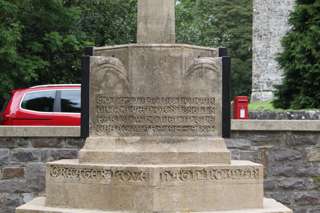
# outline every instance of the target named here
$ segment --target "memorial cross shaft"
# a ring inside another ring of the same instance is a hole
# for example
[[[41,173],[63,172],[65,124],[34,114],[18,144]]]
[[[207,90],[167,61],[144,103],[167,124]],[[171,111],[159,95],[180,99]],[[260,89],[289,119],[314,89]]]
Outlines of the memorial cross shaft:
[[[175,43],[175,0],[138,0],[138,19],[137,42],[140,43],[152,43],[157,44],[166,43],[170,44]]]

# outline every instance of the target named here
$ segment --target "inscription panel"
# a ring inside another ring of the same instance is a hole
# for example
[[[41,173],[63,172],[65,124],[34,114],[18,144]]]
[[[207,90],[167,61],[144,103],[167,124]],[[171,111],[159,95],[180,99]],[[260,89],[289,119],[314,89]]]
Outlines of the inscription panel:
[[[211,168],[205,168],[201,169],[176,169],[178,170],[170,169],[165,169],[160,172],[160,179],[161,183],[169,183],[190,182],[204,181],[209,182],[223,180],[257,180],[260,176],[260,172],[258,168]]]
[[[260,169],[255,167],[239,168],[167,168],[158,170],[153,170],[153,168],[146,168],[142,170],[137,168],[130,168],[132,169],[125,168],[121,169],[117,168],[107,168],[99,167],[95,168],[91,167],[86,168],[82,167],[63,166],[49,165],[48,176],[57,182],[71,182],[89,184],[94,184],[98,183],[101,184],[144,185],[153,183],[166,184],[190,183],[209,182],[230,181],[234,180],[255,181],[259,180],[262,176]]]
[[[56,181],[69,182],[91,183],[96,184],[96,183],[105,184],[113,184],[117,183],[122,184],[147,184],[150,180],[150,173],[146,171],[138,170],[125,170],[127,169],[122,170],[109,168],[87,168],[56,166],[50,166],[48,175]]]
[[[158,136],[165,135],[198,136],[213,136],[216,132],[216,122],[215,113],[216,109],[214,97],[111,97],[103,95],[97,95],[95,99],[95,117],[92,126],[96,134],[101,136],[105,135],[116,136],[138,136],[149,135]]]

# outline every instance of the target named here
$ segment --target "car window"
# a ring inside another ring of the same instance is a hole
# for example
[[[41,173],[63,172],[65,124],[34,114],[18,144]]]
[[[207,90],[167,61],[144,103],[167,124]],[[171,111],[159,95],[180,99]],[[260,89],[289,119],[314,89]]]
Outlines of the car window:
[[[81,109],[81,105],[80,90],[62,90],[61,93],[61,112],[74,113],[80,113]]]
[[[43,91],[27,93],[24,97],[22,102],[21,107],[24,109],[42,112],[53,112],[54,103],[55,97],[55,91],[53,90],[49,91]]]

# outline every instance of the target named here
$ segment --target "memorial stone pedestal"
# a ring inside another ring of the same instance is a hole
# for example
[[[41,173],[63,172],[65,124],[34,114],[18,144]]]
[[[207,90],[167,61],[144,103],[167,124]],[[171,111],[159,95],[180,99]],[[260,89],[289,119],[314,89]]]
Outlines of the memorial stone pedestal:
[[[83,124],[88,123],[89,135],[77,160],[64,160],[48,163],[46,179],[46,197],[39,198],[16,209],[16,213],[96,213],[119,212],[202,212],[237,213],[292,213],[289,209],[273,200],[263,198],[263,169],[261,165],[247,161],[231,161],[230,154],[225,145],[223,136],[227,135],[229,126],[228,105],[228,70],[230,62],[228,57],[221,57],[224,51],[219,49],[177,44],[161,44],[173,40],[174,0],[139,0],[139,22],[138,36],[139,44],[92,48],[89,55],[84,60],[84,69],[87,75],[82,84],[82,98],[84,111],[88,106],[88,113],[83,113]],[[154,38],[151,34],[157,34],[157,28],[164,36],[155,39],[158,44],[149,44]],[[156,16],[159,21],[150,18],[150,10],[161,13]],[[150,23],[155,23],[150,34],[139,31],[148,31]],[[161,9],[155,10],[159,5],[163,5]],[[83,125],[84,132],[87,126]]]

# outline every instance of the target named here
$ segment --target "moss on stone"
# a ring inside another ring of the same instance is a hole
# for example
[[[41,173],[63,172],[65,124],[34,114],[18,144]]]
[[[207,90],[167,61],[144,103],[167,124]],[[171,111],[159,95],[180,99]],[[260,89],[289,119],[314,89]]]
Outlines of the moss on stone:
[[[320,176],[316,176],[312,177],[313,181],[316,185],[320,186]]]

